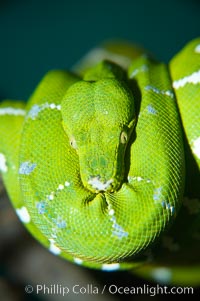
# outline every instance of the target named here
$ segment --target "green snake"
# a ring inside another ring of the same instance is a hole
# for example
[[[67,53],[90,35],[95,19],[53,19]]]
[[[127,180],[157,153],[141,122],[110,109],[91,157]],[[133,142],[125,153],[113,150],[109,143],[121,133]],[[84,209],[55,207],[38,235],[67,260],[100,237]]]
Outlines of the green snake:
[[[183,273],[182,264],[175,268],[172,262],[165,264],[162,253],[150,262],[147,254],[152,250],[160,250],[164,247],[160,241],[165,233],[170,233],[181,215],[183,195],[187,193],[187,181],[190,180],[190,187],[194,187],[188,193],[188,209],[194,206],[196,237],[190,245],[196,252],[200,250],[199,168],[200,160],[200,39],[196,39],[186,45],[167,65],[159,62],[141,49],[136,49],[132,54],[127,45],[115,51],[108,49],[101,49],[102,58],[99,59],[99,51],[95,50],[72,71],[53,70],[47,73],[27,102],[6,100],[0,103],[0,169],[6,189],[18,216],[33,236],[53,253],[80,265],[106,270],[131,269],[144,276],[156,279],[155,270],[163,269]],[[188,270],[200,280],[200,262],[195,260],[185,268],[185,281],[189,283],[200,282],[187,278]],[[191,220],[187,228],[189,238],[194,232],[194,224]],[[176,243],[168,240],[168,248],[175,249]],[[169,282],[177,281],[177,277],[172,275]],[[185,227],[179,225],[179,233]],[[195,170],[194,181],[191,175]],[[190,161],[192,168],[189,172]],[[189,160],[186,152],[190,154]]]

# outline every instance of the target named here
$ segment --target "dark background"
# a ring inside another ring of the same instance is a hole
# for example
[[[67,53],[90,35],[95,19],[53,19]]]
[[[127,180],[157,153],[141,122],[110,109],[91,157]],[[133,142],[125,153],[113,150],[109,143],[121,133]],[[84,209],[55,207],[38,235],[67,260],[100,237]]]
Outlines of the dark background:
[[[69,68],[91,48],[105,40],[112,38],[119,38],[138,43],[150,50],[160,59],[166,62],[186,43],[200,34],[200,0],[194,0],[124,0],[83,0],[58,0],[54,1],[36,0],[0,0],[0,98],[26,99],[44,74],[50,69],[57,68]]]
[[[139,43],[156,55],[159,59],[166,62],[190,40],[200,35],[200,0],[142,0],[136,1],[132,0],[106,0],[96,1],[88,0],[82,1],[78,0],[70,1],[59,0],[55,1],[29,0],[8,1],[0,1],[0,99],[8,98],[17,99],[27,99],[40,79],[48,70],[56,68],[69,68],[81,58],[88,50],[106,40],[117,38]],[[106,295],[69,295],[64,299],[57,296],[40,296],[32,294],[24,294],[24,287],[28,284],[46,283],[48,285],[56,283],[71,287],[79,282],[85,287],[89,282],[102,288],[104,284],[113,284],[127,286],[136,286],[145,284],[154,285],[125,272],[121,273],[107,273],[91,271],[64,261],[51,254],[30,236],[20,223],[4,192],[1,188],[0,193],[0,300],[8,301],[29,300],[109,300],[149,300],[149,296]],[[167,296],[156,296],[154,300],[160,300]]]

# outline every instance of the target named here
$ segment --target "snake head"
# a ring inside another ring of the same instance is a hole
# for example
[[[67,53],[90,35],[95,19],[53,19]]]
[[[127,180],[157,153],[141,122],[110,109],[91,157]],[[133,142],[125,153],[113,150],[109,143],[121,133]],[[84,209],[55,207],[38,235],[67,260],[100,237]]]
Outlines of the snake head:
[[[119,189],[123,183],[124,177],[124,169],[125,153],[126,147],[135,124],[135,118],[134,99],[132,93],[124,81],[113,78],[102,78],[96,81],[87,81],[83,80],[72,85],[68,90],[62,102],[61,109],[63,120],[63,126],[69,138],[70,144],[77,152],[79,159],[81,180],[84,186],[91,191],[95,193],[102,192],[113,192]]]

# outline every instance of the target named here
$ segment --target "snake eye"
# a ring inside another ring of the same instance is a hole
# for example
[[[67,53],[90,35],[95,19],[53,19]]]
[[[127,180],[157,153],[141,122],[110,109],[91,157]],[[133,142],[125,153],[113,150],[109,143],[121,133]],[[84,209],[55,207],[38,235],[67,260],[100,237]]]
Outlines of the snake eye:
[[[75,138],[72,136],[70,139],[70,146],[75,149],[79,148],[77,146],[77,144]]]
[[[128,136],[126,132],[124,131],[121,132],[120,140],[122,144],[126,144],[128,140]]]

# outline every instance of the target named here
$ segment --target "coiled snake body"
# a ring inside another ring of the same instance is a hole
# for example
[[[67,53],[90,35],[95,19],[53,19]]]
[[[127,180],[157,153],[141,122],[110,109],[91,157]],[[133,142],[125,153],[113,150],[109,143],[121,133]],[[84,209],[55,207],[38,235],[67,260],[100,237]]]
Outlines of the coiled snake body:
[[[105,59],[95,64],[80,74],[64,71],[51,71],[43,79],[27,103],[6,101],[2,102],[0,108],[0,167],[6,188],[18,215],[30,232],[53,253],[80,264],[108,270],[131,268],[144,261],[143,254],[162,234],[179,214],[179,208],[182,202],[185,185],[185,136],[196,167],[200,165],[200,125],[199,121],[200,105],[200,40],[196,39],[188,44],[167,66],[150,58],[142,52],[131,62],[129,67],[125,69],[118,63]],[[199,194],[198,189],[194,196],[199,203]]]

